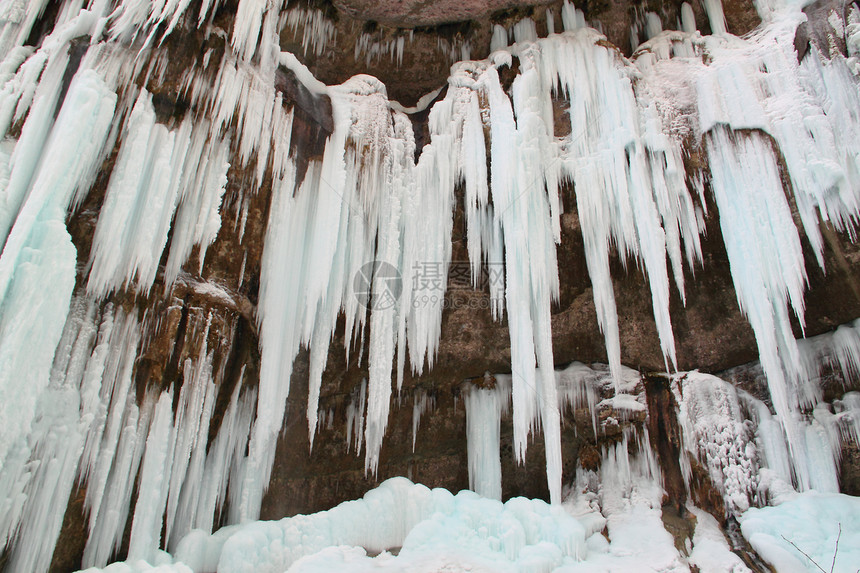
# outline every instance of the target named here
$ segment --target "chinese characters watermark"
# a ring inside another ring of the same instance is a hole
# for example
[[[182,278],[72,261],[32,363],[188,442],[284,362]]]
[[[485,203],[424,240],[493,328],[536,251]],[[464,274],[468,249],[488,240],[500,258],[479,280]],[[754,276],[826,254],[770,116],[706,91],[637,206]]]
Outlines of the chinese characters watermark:
[[[415,308],[426,306],[440,306],[445,309],[452,308],[488,309],[492,307],[493,297],[501,298],[504,294],[504,263],[483,263],[475,277],[470,261],[453,261],[447,264],[439,261],[422,261],[413,264],[406,279],[411,287],[411,305]],[[395,266],[383,261],[372,261],[362,266],[353,278],[353,288],[359,304],[370,310],[385,310],[395,307],[404,291],[404,278]],[[456,292],[464,293],[459,296],[452,296]]]

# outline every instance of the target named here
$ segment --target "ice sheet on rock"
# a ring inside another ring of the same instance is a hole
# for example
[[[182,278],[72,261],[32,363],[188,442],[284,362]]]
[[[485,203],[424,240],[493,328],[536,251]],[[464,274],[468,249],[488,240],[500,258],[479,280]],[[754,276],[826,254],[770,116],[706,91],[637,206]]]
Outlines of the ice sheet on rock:
[[[9,446],[27,435],[40,392],[47,386],[55,347],[60,341],[74,284],[76,252],[65,226],[66,211],[81,180],[90,174],[99,155],[113,112],[115,97],[93,72],[83,72],[76,77],[40,154],[55,158],[49,167],[23,178],[33,181],[26,184],[26,193],[8,236],[0,258],[0,365],[0,391],[4,397],[0,411],[0,465]],[[40,158],[18,153],[20,140],[11,160],[16,162],[11,171],[10,181],[25,164],[35,165]],[[86,145],[80,146],[78,138],[84,138]],[[17,391],[17,387],[26,388],[25,392]]]
[[[12,451],[0,465],[0,546],[7,550],[6,570],[39,572],[48,570],[75,478],[83,439],[82,429],[88,421],[80,416],[80,386],[89,338],[94,334],[90,321],[93,308],[76,300],[58,346],[48,386],[39,396],[29,435],[13,443]]]
[[[678,406],[678,420],[682,430],[683,448],[698,459],[707,469],[714,484],[721,493],[729,511],[735,514],[741,513],[757,501],[758,479],[758,453],[734,386],[713,376],[695,371],[677,375],[672,386]]]

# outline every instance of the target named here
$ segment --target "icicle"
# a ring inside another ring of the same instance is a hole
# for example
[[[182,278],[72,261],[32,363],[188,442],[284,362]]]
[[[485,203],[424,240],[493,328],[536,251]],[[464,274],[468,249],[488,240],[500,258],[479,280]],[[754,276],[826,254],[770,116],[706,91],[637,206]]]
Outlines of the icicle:
[[[556,372],[556,376],[560,403],[561,407],[573,410],[579,408],[585,408],[592,414],[592,428],[596,440],[597,434],[597,421],[598,409],[595,407],[597,403],[597,388],[606,384],[606,380],[612,381],[612,376],[604,372],[597,371],[579,362],[573,362],[568,367]],[[624,380],[635,379],[637,384],[640,376],[637,371],[624,368],[623,373]],[[625,384],[625,388],[631,385]]]
[[[659,16],[653,12],[646,12],[645,32],[647,39],[655,38],[658,35],[664,30]]]
[[[399,275],[386,270],[382,265],[373,277],[370,321],[368,399],[367,420],[365,430],[366,456],[364,469],[376,474],[379,454],[388,419],[392,377],[392,363],[396,349],[396,323],[398,308],[397,301],[390,300],[399,293],[394,293],[392,281],[402,280]],[[395,175],[391,188],[377,189],[379,202],[378,238],[376,258],[384,264],[388,261],[399,261],[402,256],[401,230],[402,198],[408,188],[409,181],[403,159],[408,161],[411,168],[412,132],[410,122],[401,114],[396,114],[390,143],[401,142],[398,152],[390,151],[390,159]],[[372,164],[365,169],[373,169]]]
[[[177,154],[182,157],[189,143],[186,135],[177,145],[176,134],[156,122],[149,92],[142,90],[130,115],[127,135],[121,149],[107,189],[105,199],[94,235],[90,264],[91,268],[87,289],[92,296],[102,298],[112,290],[134,280],[145,294],[154,282],[162,249],[166,243],[170,224],[177,201],[179,172],[172,175],[171,164],[182,163],[172,158],[175,145]],[[122,229],[122,234],[117,238],[117,229]]]
[[[172,469],[173,445],[173,436],[174,428],[172,424],[173,413],[171,392],[163,392],[156,403],[152,421],[146,441],[146,451],[142,463],[138,491],[130,537],[128,554],[130,559],[143,559],[150,562],[154,561],[155,553],[162,543],[163,518],[169,489],[166,485],[169,481]]]
[[[429,410],[431,411],[435,409],[435,397],[429,396],[424,391],[416,391],[413,395],[412,433],[412,452],[415,452],[417,437],[420,425],[421,417]]]
[[[675,348],[669,313],[669,291],[666,252],[670,253],[679,289],[683,295],[682,273],[680,269],[680,237],[685,238],[688,260],[698,257],[699,220],[684,181],[679,142],[660,135],[661,127],[653,111],[646,107],[644,116],[640,115],[629,77],[617,64],[611,53],[596,45],[586,48],[592,41],[586,34],[578,34],[575,42],[542,41],[546,62],[553,64],[548,74],[571,98],[571,137],[564,159],[564,168],[573,180],[586,249],[586,259],[593,286],[599,324],[604,333],[610,365],[618,379],[620,375],[620,346],[614,295],[608,267],[609,243],[616,243],[622,262],[629,253],[641,257],[651,287],[652,303],[662,349],[668,365],[674,363]],[[591,90],[578,89],[583,74],[588,74]],[[590,60],[585,59],[585,50],[590,50]],[[577,52],[572,49],[575,44],[581,46]],[[572,73],[577,68],[582,74]]]
[[[468,465],[469,469],[469,488],[486,498],[501,500],[502,490],[500,452],[500,422],[503,409],[510,400],[510,378],[498,377],[493,381],[495,387],[484,388],[469,384],[464,395],[466,409]],[[485,375],[485,383],[494,379],[489,375]]]
[[[333,45],[336,41],[336,28],[320,9],[308,9],[300,7],[295,7],[287,10],[285,23],[292,31],[295,36],[300,26],[302,30],[302,47],[306,56],[309,48],[314,55],[318,56],[322,55],[327,47]]]
[[[697,30],[694,13],[691,6],[687,1],[681,4],[681,30],[688,34],[694,34]]]
[[[273,14],[279,14],[284,0],[275,0],[271,2],[267,0],[240,0],[235,20],[233,26],[233,34],[231,40],[231,44],[236,53],[249,62],[257,51],[258,40],[262,40],[264,47],[270,39],[266,35],[266,29],[263,25],[264,17],[269,18]]]
[[[87,397],[85,415],[93,416],[86,437],[80,469],[81,478],[86,478],[88,483],[85,506],[89,511],[89,535],[83,558],[85,566],[92,565],[103,566],[121,541],[137,466],[143,451],[140,435],[148,429],[149,413],[146,409],[141,415],[130,391],[133,365],[137,354],[140,335],[136,316],[107,310],[103,317],[97,342],[87,366],[83,395]]]
[[[514,41],[518,43],[523,42],[532,42],[538,39],[537,38],[536,23],[530,18],[524,18],[516,23],[513,28]]]
[[[367,382],[364,378],[360,385],[360,389],[358,395],[353,394],[352,399],[347,409],[346,432],[347,451],[350,451],[354,445],[356,455],[360,454],[362,448],[364,435],[364,423],[366,407],[366,400]]]
[[[185,175],[180,183],[179,196],[179,203],[174,221],[170,249],[164,273],[165,289],[172,285],[195,245],[199,245],[199,254],[201,268],[205,257],[206,249],[214,241],[221,226],[220,208],[227,181],[229,140],[202,143],[203,133],[198,129],[193,129],[192,146],[186,156],[182,171]]]
[[[584,16],[584,13],[567,0],[564,0],[562,7],[562,16],[563,26],[565,31],[573,31],[585,28],[587,27]]]
[[[493,32],[490,45],[490,52],[506,49],[509,45],[508,40],[508,32],[504,27],[496,23],[493,27]]]
[[[296,327],[299,320],[295,306],[304,300],[301,296],[301,275],[291,270],[301,267],[301,257],[294,267],[279,258],[290,254],[291,231],[302,229],[303,206],[311,192],[299,190],[298,205],[293,207],[291,199],[294,173],[292,165],[288,164],[284,177],[273,184],[273,197],[263,256],[259,306],[257,313],[260,324],[262,353],[257,416],[252,432],[242,500],[241,514],[244,519],[256,516],[271,467],[271,459],[274,455],[275,440],[283,419],[283,405],[289,392],[288,382],[291,376],[292,364],[300,343]],[[305,183],[313,179],[316,168],[311,165]],[[273,292],[274,284],[278,290]]]
[[[35,0],[33,1],[14,1],[5,3],[0,10],[0,54],[6,54],[13,49],[23,45],[30,33],[34,24],[44,11],[49,0]]]
[[[715,34],[723,35],[727,33],[727,28],[721,0],[704,0],[705,7],[712,33]]]
[[[739,304],[752,326],[775,408],[785,424],[792,447],[799,442],[792,421],[796,400],[789,387],[800,368],[799,355],[786,308],[789,303],[802,324],[804,305],[802,293],[806,279],[804,267],[797,262],[803,260],[800,242],[783,190],[777,167],[769,144],[758,134],[736,136],[722,128],[716,128],[709,137],[708,151],[712,175],[712,186],[720,215],[720,221]]]
[[[217,435],[206,456],[203,481],[198,499],[198,507],[191,527],[209,532],[214,530],[216,512],[222,509],[227,499],[228,482],[239,483],[232,474],[240,474],[256,403],[255,391],[249,390],[240,396],[245,366],[233,394]]]
[[[4,517],[0,517],[0,547],[4,546],[14,533],[15,543],[9,551],[6,567],[10,571],[39,572],[48,570],[75,478],[83,441],[82,428],[88,421],[79,414],[80,386],[89,345],[95,331],[90,321],[94,309],[78,299],[73,306],[56,353],[49,385],[39,398],[29,438],[13,451],[19,455],[30,453],[27,465],[18,465],[22,458],[13,454],[0,464],[0,508]]]
[[[835,402],[837,409],[837,414],[841,423],[840,430],[844,439],[851,439],[856,445],[860,445],[860,393],[853,391],[844,395],[841,400]]]
[[[212,378],[212,354],[208,352],[206,343],[211,315],[202,336],[202,344],[196,364],[190,358],[185,361],[185,370],[174,422],[175,442],[172,467],[168,489],[167,509],[165,527],[165,542],[174,544],[192,528],[198,503],[208,442],[209,427],[217,391],[216,385]]]
[[[134,482],[143,453],[146,434],[148,430],[152,413],[152,403],[141,412],[131,399],[125,406],[124,417],[124,425],[116,447],[115,463],[110,470],[109,478],[103,489],[104,497],[99,502],[99,513],[90,513],[90,530],[82,561],[84,567],[106,565],[112,554],[119,549],[127,520],[133,494]]]

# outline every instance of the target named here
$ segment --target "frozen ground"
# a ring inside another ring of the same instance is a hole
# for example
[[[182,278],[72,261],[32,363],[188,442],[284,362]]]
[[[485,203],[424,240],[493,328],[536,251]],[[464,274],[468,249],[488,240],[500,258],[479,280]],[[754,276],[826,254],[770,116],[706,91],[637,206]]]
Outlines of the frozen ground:
[[[659,509],[653,506],[654,484],[642,475],[629,475],[638,485],[610,483],[609,491],[593,494],[574,490],[562,506],[551,506],[542,501],[515,498],[503,504],[465,490],[455,495],[443,489],[430,489],[402,478],[388,480],[359,500],[346,502],[328,511],[271,522],[254,522],[225,528],[211,535],[194,530],[179,545],[175,557],[159,552],[153,565],[141,560],[113,564],[103,569],[87,569],[86,573],[163,573],[318,572],[339,571],[352,573],[376,571],[449,572],[598,572],[689,571],[694,564],[703,573],[750,571],[730,548],[715,518],[696,508],[689,508],[697,520],[694,534],[680,553],[662,523]],[[841,535],[833,572],[848,572],[860,559],[860,499],[851,496],[810,492],[777,495],[776,506],[749,509],[741,517],[743,535],[765,560],[781,573],[819,570],[801,551],[830,571],[840,525]]]

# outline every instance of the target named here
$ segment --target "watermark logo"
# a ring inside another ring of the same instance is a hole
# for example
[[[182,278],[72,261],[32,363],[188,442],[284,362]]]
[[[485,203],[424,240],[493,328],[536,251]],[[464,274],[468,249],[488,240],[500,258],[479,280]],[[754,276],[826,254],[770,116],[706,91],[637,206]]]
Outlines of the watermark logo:
[[[503,304],[504,288],[504,266],[500,263],[484,263],[477,276],[473,278],[471,264],[467,261],[453,261],[447,264],[440,262],[415,262],[407,272],[411,295],[411,300],[400,303],[417,309],[427,307],[431,308],[454,309],[466,308],[475,309],[490,309]],[[394,307],[399,303],[404,291],[404,278],[396,266],[383,261],[376,260],[365,264],[356,272],[353,281],[353,289],[359,304],[370,310],[386,310]]]
[[[370,310],[386,310],[395,306],[401,295],[403,290],[402,276],[397,268],[387,262],[375,260],[365,264],[356,272],[353,282],[353,289],[359,304]]]

